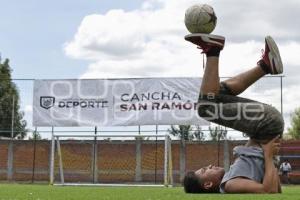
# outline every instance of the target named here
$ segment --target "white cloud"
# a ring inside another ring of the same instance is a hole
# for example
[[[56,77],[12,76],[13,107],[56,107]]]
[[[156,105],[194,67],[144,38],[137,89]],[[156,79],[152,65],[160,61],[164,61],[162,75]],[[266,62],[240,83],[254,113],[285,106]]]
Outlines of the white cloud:
[[[185,76],[196,75],[202,75],[194,72],[198,70],[197,67],[201,61],[201,57],[191,44],[184,41],[183,37],[187,32],[183,21],[185,9],[191,5],[200,1],[186,0],[173,0],[169,1],[161,0],[147,0],[141,8],[128,12],[121,10],[111,10],[104,14],[95,14],[87,16],[83,19],[73,40],[65,44],[65,51],[67,55],[74,58],[90,60],[91,64],[86,72],[81,77],[100,77],[149,76],[173,76],[181,75]],[[275,4],[271,1],[246,1],[241,3],[236,0],[230,0],[225,2],[221,1],[214,1],[204,2],[211,4],[215,9],[218,16],[218,24],[214,33],[220,33],[226,35],[227,43],[222,56],[221,65],[229,65],[226,70],[221,69],[222,74],[228,75],[235,71],[233,66],[238,66],[238,69],[245,69],[240,66],[253,66],[260,55],[260,50],[263,46],[263,39],[266,34],[270,34],[274,35],[276,39],[285,40],[291,40],[298,31],[296,27],[291,20],[294,13],[295,7],[299,8],[300,4],[296,0],[291,0]],[[298,63],[299,59],[295,55],[288,54],[290,64]],[[299,48],[299,43],[290,41],[290,45]],[[274,13],[281,10],[279,17]],[[285,23],[278,24],[282,20],[286,19]],[[185,69],[183,74],[181,69]],[[285,9],[289,9],[288,13]]]
[[[262,1],[258,0],[247,1],[243,0],[242,1],[234,0],[218,1],[211,1],[217,13],[219,22],[216,31],[227,36],[232,40],[236,40],[240,41],[252,38],[258,39],[258,40],[268,34],[272,34],[281,40],[299,40],[299,35],[300,27],[295,24],[295,20],[299,18],[299,14],[300,2],[296,0],[277,1],[267,0]]]
[[[86,71],[80,78],[98,78],[172,76],[202,76],[202,56],[195,46],[183,40],[184,35],[188,34],[183,21],[185,9],[200,1],[188,0],[146,0],[140,9],[127,12],[120,10],[111,10],[104,14],[95,14],[84,17],[73,39],[65,44],[64,48],[67,55],[73,58],[91,61]],[[214,34],[221,34],[226,36],[226,45],[221,55],[220,64],[220,76],[231,76],[255,66],[261,55],[260,51],[264,46],[264,36],[270,34],[278,41],[285,67],[285,76],[284,80],[285,86],[284,95],[285,115],[299,105],[297,95],[293,94],[300,77],[299,68],[300,58],[298,54],[300,50],[300,28],[295,20],[299,18],[300,1],[294,0],[279,1],[275,2],[270,0],[262,1],[258,0],[248,1],[229,0],[225,1],[212,0],[199,3],[207,3],[213,5],[218,17],[218,23]],[[278,89],[272,90],[258,89],[263,100],[267,90],[270,97],[278,94]],[[269,101],[266,96],[265,100]]]

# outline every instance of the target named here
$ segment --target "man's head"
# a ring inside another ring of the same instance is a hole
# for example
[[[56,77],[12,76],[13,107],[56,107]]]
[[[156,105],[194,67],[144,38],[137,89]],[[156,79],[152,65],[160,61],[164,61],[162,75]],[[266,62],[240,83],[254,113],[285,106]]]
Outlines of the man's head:
[[[288,160],[286,158],[284,161],[284,164],[287,164],[288,162]]]
[[[184,189],[186,193],[218,193],[219,191],[219,186],[223,177],[225,172],[223,168],[210,165],[209,166],[198,169],[200,170],[187,172],[185,176],[183,181]]]

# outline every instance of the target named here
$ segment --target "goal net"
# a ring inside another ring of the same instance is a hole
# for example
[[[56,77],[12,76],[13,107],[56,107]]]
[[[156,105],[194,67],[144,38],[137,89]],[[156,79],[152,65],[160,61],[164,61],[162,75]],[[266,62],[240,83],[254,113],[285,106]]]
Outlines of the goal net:
[[[103,136],[95,135],[54,135],[52,141],[52,150],[50,172],[50,184],[61,185],[122,185],[127,186],[132,185],[167,186],[173,184],[172,171],[171,140],[168,135],[107,135]]]

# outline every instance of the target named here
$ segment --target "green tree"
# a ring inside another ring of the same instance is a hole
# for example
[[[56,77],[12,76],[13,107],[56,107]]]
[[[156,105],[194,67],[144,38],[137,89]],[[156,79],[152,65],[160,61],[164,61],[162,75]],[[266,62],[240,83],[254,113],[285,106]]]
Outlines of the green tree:
[[[226,139],[227,135],[227,130],[224,128],[220,126],[217,126],[213,127],[209,126],[209,134],[212,141],[217,141]]]
[[[42,140],[42,138],[41,134],[37,131],[36,130],[32,132],[32,136],[29,137],[29,140]]]
[[[9,60],[5,59],[4,63],[0,63],[0,136],[11,137],[12,130],[13,132],[13,138],[25,138],[27,130],[26,129],[26,121],[22,118],[24,117],[24,113],[20,111],[19,98],[19,93],[16,85],[12,82],[11,77],[11,69],[9,65]],[[12,123],[13,124],[13,131],[12,129]]]
[[[288,130],[287,134],[293,139],[300,139],[300,108],[299,108],[295,109],[295,110],[291,116],[292,118],[291,122],[291,126]]]
[[[197,140],[200,141],[204,140],[205,138],[204,132],[202,130],[200,126],[182,125],[176,126],[172,125],[171,127],[172,128],[168,130],[170,134],[179,138],[182,140],[187,141]]]

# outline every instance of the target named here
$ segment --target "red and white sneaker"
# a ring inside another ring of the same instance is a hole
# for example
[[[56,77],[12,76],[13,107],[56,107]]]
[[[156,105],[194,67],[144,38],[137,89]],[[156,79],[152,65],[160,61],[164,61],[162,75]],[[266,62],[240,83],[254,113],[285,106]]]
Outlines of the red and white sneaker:
[[[185,36],[185,40],[186,40],[195,44],[199,47],[198,48],[202,49],[204,51],[201,53],[207,53],[210,49],[214,47],[218,47],[221,51],[223,49],[225,42],[225,37],[216,35],[206,34],[200,33],[196,33],[194,34],[190,34]]]
[[[267,65],[269,73],[272,74],[281,74],[283,71],[283,66],[279,50],[274,40],[271,36],[266,36],[265,39],[265,49],[261,59],[258,63],[259,65],[262,61]]]

